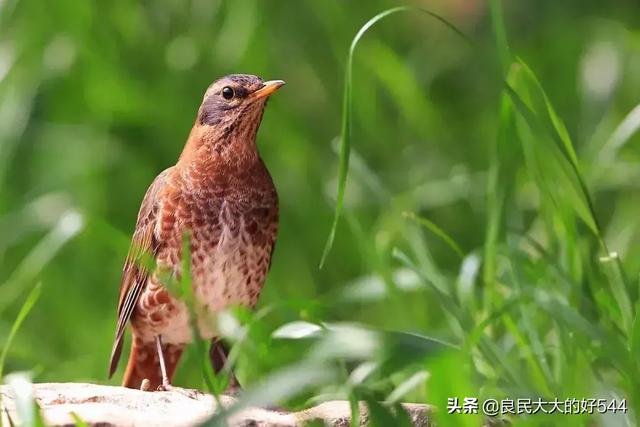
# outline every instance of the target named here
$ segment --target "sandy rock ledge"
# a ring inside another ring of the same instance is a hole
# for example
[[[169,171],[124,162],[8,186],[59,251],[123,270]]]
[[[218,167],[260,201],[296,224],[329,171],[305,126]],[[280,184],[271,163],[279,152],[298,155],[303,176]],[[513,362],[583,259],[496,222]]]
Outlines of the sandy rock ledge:
[[[212,395],[202,393],[187,395],[189,391],[147,392],[119,387],[80,383],[43,383],[34,385],[34,397],[42,409],[45,420],[50,426],[72,426],[76,425],[69,413],[73,412],[90,425],[103,427],[146,426],[191,426],[198,425],[207,419],[215,412],[216,404]],[[326,426],[349,427],[350,415],[349,403],[345,401],[329,401],[300,412],[280,412],[258,408],[248,408],[232,417],[230,425],[234,426],[269,427],[273,426],[284,427],[303,426],[308,422],[314,420],[323,421]],[[10,425],[8,418],[16,425],[22,424],[15,411],[15,402],[7,386],[1,388],[3,406],[2,417],[3,425]],[[430,427],[428,405],[402,404],[416,427]],[[230,405],[236,400],[229,396],[221,396],[224,407]],[[361,407],[361,423],[366,423],[366,409]]]

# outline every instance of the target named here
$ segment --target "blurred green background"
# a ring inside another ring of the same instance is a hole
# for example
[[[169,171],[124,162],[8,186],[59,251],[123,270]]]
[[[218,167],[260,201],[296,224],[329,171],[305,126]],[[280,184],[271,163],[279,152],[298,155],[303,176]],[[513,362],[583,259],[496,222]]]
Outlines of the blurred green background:
[[[550,178],[555,196],[534,173],[554,165],[553,161],[532,165],[521,124],[501,119],[501,67],[488,3],[476,0],[434,1],[274,0],[111,1],[105,2],[6,0],[0,3],[0,343],[6,336],[29,289],[41,281],[42,295],[11,346],[4,372],[33,369],[35,381],[105,381],[115,322],[115,309],[122,266],[141,199],[156,174],[177,160],[207,85],[227,73],[251,73],[288,82],[269,103],[259,135],[259,149],[274,178],[281,199],[281,227],[272,268],[259,307],[275,309],[260,321],[254,347],[245,350],[238,363],[241,376],[248,385],[305,354],[305,342],[298,348],[269,337],[272,331],[289,321],[357,322],[377,330],[410,332],[439,338],[464,346],[462,352],[431,354],[417,364],[399,364],[391,377],[364,386],[380,399],[415,372],[430,371],[404,399],[444,405],[447,396],[545,395],[550,397],[617,396],[630,398],[637,382],[640,327],[634,328],[640,266],[640,154],[636,132],[640,111],[627,116],[637,106],[640,92],[640,16],[637,2],[584,0],[504,2],[504,21],[510,48],[531,67],[568,130],[606,242],[620,256],[627,311],[601,265],[602,251],[560,180]],[[400,14],[383,21],[365,36],[354,57],[353,148],[344,215],[324,269],[317,268],[330,227],[335,201],[344,70],[352,37],[371,16],[398,3],[435,10],[464,31],[474,42],[472,48],[438,22],[418,14]],[[450,309],[437,296],[438,289],[451,296],[473,325],[488,322],[478,333],[491,341],[501,363],[486,361],[465,327],[452,326]],[[411,212],[435,223],[460,246],[464,261],[441,238],[402,213]],[[182,364],[176,384],[200,387],[198,369],[191,353]],[[341,380],[313,389],[310,395],[339,395]],[[398,259],[398,249],[412,260],[415,270]],[[589,336],[589,328],[602,328],[604,335]],[[568,308],[566,315],[550,303]]]

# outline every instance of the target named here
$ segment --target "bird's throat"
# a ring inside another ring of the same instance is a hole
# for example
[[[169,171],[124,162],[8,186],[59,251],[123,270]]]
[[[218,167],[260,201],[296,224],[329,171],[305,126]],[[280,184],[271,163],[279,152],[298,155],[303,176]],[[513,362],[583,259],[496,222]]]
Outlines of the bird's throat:
[[[178,162],[178,166],[195,168],[206,174],[228,173],[235,174],[251,169],[255,163],[259,161],[259,156],[256,145],[256,136],[257,126],[237,127],[232,123],[224,126],[194,125],[188,140]]]

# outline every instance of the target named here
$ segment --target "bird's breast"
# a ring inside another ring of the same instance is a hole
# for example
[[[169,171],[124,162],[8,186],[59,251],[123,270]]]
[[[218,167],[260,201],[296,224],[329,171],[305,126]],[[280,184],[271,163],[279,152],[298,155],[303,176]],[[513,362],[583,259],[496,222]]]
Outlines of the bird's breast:
[[[176,277],[181,277],[182,246],[185,233],[189,233],[191,277],[194,295],[201,309],[199,319],[200,334],[206,338],[216,336],[214,314],[232,305],[242,305],[251,308],[257,303],[269,267],[278,227],[278,209],[276,196],[263,191],[253,195],[231,198],[216,196],[215,191],[184,192],[167,200],[160,211],[165,211],[162,220],[166,223],[158,225],[158,239],[162,245],[157,258],[158,264],[172,271]],[[188,311],[184,303],[171,296],[165,298],[166,289],[157,282],[150,281],[141,300],[144,305],[144,316],[153,327],[148,335],[161,334],[170,343],[186,342],[191,337],[186,315]]]

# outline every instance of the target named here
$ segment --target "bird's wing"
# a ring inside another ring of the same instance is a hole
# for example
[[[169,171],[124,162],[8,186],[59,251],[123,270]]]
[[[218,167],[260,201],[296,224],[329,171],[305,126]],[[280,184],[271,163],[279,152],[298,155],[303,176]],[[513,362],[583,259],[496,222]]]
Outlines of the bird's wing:
[[[110,359],[109,378],[113,375],[117,367],[121,353],[124,331],[148,278],[149,272],[152,267],[159,244],[154,232],[158,218],[160,193],[172,168],[168,168],[157,176],[145,194],[137,219],[135,231],[132,238],[131,246],[124,265],[117,310],[118,316],[114,342]]]

